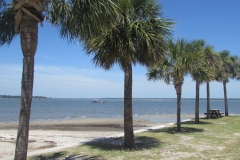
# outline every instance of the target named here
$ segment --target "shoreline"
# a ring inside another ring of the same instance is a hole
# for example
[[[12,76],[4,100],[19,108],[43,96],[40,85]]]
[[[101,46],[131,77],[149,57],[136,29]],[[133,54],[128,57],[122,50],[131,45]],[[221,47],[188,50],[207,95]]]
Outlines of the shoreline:
[[[30,130],[49,130],[70,131],[123,131],[123,125],[124,123],[123,118],[91,118],[87,119],[81,119],[67,120],[63,119],[63,120],[42,121],[30,122]],[[147,127],[160,123],[166,123],[164,122],[160,122],[156,121],[156,122],[148,120],[135,118],[133,121],[134,128],[138,128]],[[0,130],[17,130],[18,124],[17,122],[11,122],[7,123],[0,123]]]
[[[85,117],[71,118],[71,117],[55,119],[44,119],[30,120],[30,124],[41,123],[45,124],[43,123],[67,122],[71,121],[72,122],[76,121],[78,122],[82,120],[83,121],[92,120],[96,120],[101,119],[99,120],[109,119],[113,119],[120,120],[125,118],[123,116],[113,117],[87,117],[83,116]],[[133,115],[133,119],[138,119],[150,121],[157,122],[167,122],[163,120],[166,119],[175,119],[177,118],[176,114],[168,114],[164,115],[165,114],[161,115],[143,115],[137,116]],[[1,126],[1,125],[10,124],[8,125],[13,125],[18,123],[18,121],[8,121],[4,122],[0,122],[0,128]],[[188,118],[192,118],[196,115],[190,114],[184,114],[180,117],[185,119]],[[201,116],[205,114],[200,115]]]

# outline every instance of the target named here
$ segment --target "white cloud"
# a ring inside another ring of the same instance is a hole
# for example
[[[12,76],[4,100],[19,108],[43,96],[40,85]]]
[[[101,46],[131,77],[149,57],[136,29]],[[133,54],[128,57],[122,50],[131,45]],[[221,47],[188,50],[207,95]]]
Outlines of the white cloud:
[[[40,66],[36,65],[34,71],[35,69],[34,78],[34,89],[33,94],[35,95],[53,97],[64,97],[68,98],[73,97],[122,97],[123,87],[123,72],[107,72],[103,70],[91,70],[75,68],[71,67],[51,66]],[[8,65],[0,64],[1,69],[0,72],[0,80],[1,88],[0,94],[15,94],[20,93],[22,66],[18,65]]]
[[[13,95],[19,95],[21,93],[20,91],[22,68],[22,66],[14,65],[4,65],[0,64],[0,94]]]
[[[36,54],[36,58],[40,57],[38,58],[40,58],[52,60],[57,59],[55,57],[49,56],[44,55]]]
[[[144,74],[142,75],[133,75],[133,97],[146,98],[174,98],[176,94],[175,95],[175,90],[173,86],[174,85],[168,85],[161,81],[155,81],[157,82],[149,81],[147,79],[144,72]]]

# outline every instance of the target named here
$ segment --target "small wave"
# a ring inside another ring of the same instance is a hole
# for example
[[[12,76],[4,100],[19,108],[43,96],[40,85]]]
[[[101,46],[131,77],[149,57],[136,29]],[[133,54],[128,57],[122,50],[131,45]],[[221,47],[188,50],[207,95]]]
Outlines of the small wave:
[[[133,114],[133,117],[138,117],[138,114]]]

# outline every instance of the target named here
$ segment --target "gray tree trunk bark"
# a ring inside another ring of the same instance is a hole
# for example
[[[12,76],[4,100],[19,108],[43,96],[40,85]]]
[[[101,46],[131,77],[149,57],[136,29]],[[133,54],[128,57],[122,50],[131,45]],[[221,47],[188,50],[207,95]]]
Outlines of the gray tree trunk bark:
[[[124,109],[124,147],[130,149],[136,148],[135,147],[134,136],[133,129],[133,125],[132,108],[132,67],[131,63],[127,63],[124,72]]]
[[[210,87],[209,82],[206,83],[207,97],[207,119],[211,118],[210,117]]]
[[[196,79],[196,94],[195,109],[195,124],[199,124],[199,85],[200,85],[198,81]]]
[[[24,58],[23,59],[23,70],[22,77],[21,98],[21,103],[18,129],[16,142],[15,155],[14,159],[17,160],[26,160],[27,158],[28,143],[29,129],[30,114],[31,110],[32,96],[33,89],[34,69],[34,56],[37,48],[38,32],[38,22],[32,18],[25,14],[23,14],[23,15],[20,26],[20,34],[21,46]]]
[[[226,81],[223,81],[224,97],[225,107],[225,116],[229,116],[228,111],[228,106],[227,93],[226,85]]]
[[[174,86],[176,91],[177,97],[177,131],[180,132],[181,132],[181,100],[182,86],[182,82],[176,81],[178,82],[175,82]]]

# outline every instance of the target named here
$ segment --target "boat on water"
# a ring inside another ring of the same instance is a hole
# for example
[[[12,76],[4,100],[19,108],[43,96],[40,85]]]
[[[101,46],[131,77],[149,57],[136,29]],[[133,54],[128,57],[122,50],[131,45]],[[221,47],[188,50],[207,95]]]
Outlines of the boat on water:
[[[95,100],[93,101],[91,102],[93,103],[99,103],[99,101]]]
[[[94,103],[106,103],[106,101],[105,100],[101,101],[95,100],[91,102]]]

